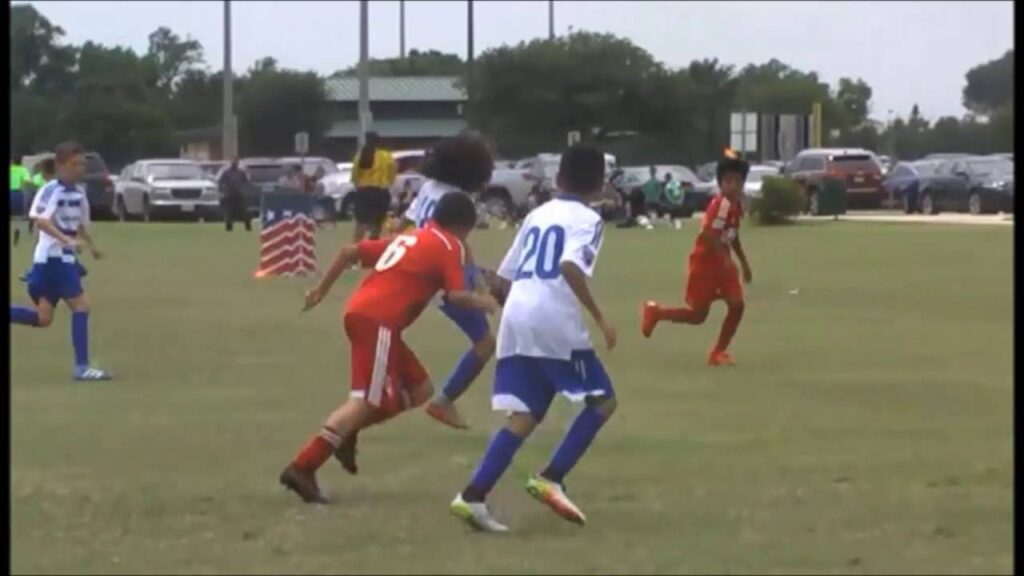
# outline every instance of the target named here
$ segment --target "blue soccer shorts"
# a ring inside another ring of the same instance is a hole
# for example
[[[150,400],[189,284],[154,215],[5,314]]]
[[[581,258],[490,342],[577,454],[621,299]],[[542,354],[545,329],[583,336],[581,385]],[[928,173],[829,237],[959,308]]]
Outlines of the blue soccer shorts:
[[[439,309],[460,328],[459,329],[475,344],[485,338],[490,333],[486,312],[455,306],[444,300]],[[465,271],[465,280],[467,289],[472,289],[475,271],[475,267],[466,266]]]
[[[70,300],[84,294],[78,262],[65,262],[58,258],[52,258],[43,263],[35,263],[29,271],[27,279],[27,287],[30,298],[36,303],[42,298],[55,306],[62,300]]]
[[[614,398],[615,394],[609,377],[602,364],[593,350],[573,351],[569,360],[522,356],[514,356],[498,359],[496,366],[492,403],[493,410],[517,412],[529,412],[538,423],[544,418],[556,394],[560,393],[576,403],[590,397]]]

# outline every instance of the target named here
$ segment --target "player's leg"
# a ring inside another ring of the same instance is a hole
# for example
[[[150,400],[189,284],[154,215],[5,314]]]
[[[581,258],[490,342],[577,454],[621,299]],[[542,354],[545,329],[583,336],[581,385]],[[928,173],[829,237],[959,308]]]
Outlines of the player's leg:
[[[652,301],[646,301],[642,307],[642,318],[641,327],[644,337],[650,337],[658,323],[662,321],[695,325],[702,325],[706,319],[717,288],[713,278],[708,274],[691,266],[688,276],[685,294],[685,299],[687,306],[674,308],[670,307],[663,307]]]
[[[25,215],[25,200],[24,193],[20,190],[12,190],[10,196],[10,218],[14,229],[13,244],[18,245],[21,234],[21,229],[18,222],[23,219]]]
[[[52,323],[54,312],[54,305],[50,300],[43,298],[39,298],[34,307],[18,306],[10,305],[10,323],[42,328],[46,328]]]
[[[442,312],[452,320],[469,339],[472,344],[471,348],[464,353],[449,376],[442,390],[436,395],[427,408],[428,414],[435,419],[455,428],[465,428],[466,424],[455,408],[454,403],[468,388],[479,375],[495,352],[496,340],[491,332],[485,313],[454,306],[446,302],[441,308]],[[474,272],[468,269],[467,276],[471,277]]]
[[[590,446],[600,430],[615,411],[617,403],[610,379],[593,350],[575,352],[570,361],[550,366],[550,378],[556,382],[560,391],[572,399],[584,399],[585,405],[566,433],[547,466],[540,474],[533,477],[527,482],[527,491],[565,520],[579,524],[585,523],[585,515],[566,495],[564,489],[564,478],[575,466]]]
[[[34,305],[33,307],[18,306],[10,306],[10,323],[44,328],[49,326],[52,322],[55,305],[60,301],[60,293],[55,287],[56,283],[52,279],[51,269],[55,264],[47,263],[34,263],[26,274],[27,291]]]
[[[368,235],[370,239],[376,239],[380,238],[382,229],[390,207],[391,197],[390,193],[387,189],[381,188],[374,188],[369,191],[370,212],[371,213],[367,228]]]
[[[388,420],[402,413],[425,404],[433,394],[433,384],[419,360],[400,336],[392,336],[391,348],[391,360],[388,367],[389,375],[382,400],[379,406],[375,408],[360,429],[344,437],[335,452],[335,456],[346,471],[353,475],[358,473],[358,466],[356,462],[358,435],[360,431]]]
[[[489,531],[504,531],[508,529],[492,517],[485,503],[487,496],[507,469],[523,442],[543,419],[554,396],[555,388],[547,379],[541,367],[543,359],[515,356],[499,359],[496,367],[492,409],[509,412],[507,423],[494,434],[487,449],[467,485],[455,498],[451,504],[452,513],[462,519],[474,529]]]
[[[353,396],[328,416],[320,431],[309,440],[296,455],[291,462],[282,472],[279,478],[280,483],[297,494],[305,503],[325,503],[326,499],[322,495],[316,481],[316,472],[331,456],[338,448],[345,437],[356,432],[370,417],[373,409],[364,398]]]
[[[733,365],[734,361],[727,350],[739,326],[745,311],[745,305],[742,287],[737,273],[733,271],[727,275],[723,281],[720,292],[727,305],[727,314],[723,321],[717,342],[709,355],[708,362],[712,365]]]
[[[64,292],[62,296],[72,313],[71,324],[71,336],[75,362],[74,379],[81,381],[108,380],[113,377],[107,372],[90,366],[89,353],[89,318],[90,310],[88,300],[81,286],[77,267],[73,264],[64,264],[67,269],[64,273]]]

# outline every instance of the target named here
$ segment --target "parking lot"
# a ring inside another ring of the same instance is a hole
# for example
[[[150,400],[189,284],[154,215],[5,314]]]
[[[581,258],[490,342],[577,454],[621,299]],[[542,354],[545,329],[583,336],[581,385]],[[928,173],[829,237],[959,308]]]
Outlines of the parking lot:
[[[1013,225],[1013,216],[1009,214],[983,215],[977,215],[953,213],[945,213],[932,216],[916,214],[905,214],[901,212],[889,211],[863,211],[865,212],[850,213],[839,216],[841,220],[863,222],[947,224],[992,225]],[[801,220],[832,220],[833,216],[801,216]]]

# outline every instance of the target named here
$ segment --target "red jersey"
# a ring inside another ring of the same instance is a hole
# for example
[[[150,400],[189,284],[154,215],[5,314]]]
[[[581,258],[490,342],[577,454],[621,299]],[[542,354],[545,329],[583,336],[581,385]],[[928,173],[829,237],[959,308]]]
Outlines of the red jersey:
[[[731,244],[737,235],[743,212],[740,202],[730,200],[721,194],[717,194],[710,201],[705,211],[702,222],[702,233],[707,233],[727,246],[724,252],[712,251],[702,240],[698,240],[691,254],[691,259],[711,265],[717,265],[731,263]],[[719,259],[718,254],[723,254],[730,262],[723,262]]]
[[[400,331],[413,323],[440,289],[447,293],[465,289],[465,283],[463,270],[465,251],[461,242],[454,236],[434,225],[387,239],[361,241],[357,247],[362,266],[373,269],[349,300],[344,314],[373,319],[394,330]]]

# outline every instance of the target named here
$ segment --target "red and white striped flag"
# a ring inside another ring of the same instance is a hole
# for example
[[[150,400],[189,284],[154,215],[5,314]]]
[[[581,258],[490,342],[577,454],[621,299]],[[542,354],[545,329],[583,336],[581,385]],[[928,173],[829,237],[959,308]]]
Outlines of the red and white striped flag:
[[[313,206],[312,197],[296,194],[266,194],[263,199],[263,207],[261,216],[262,228],[260,235],[260,261],[259,268],[254,275],[255,279],[275,276],[300,276],[317,273],[315,246],[316,225],[311,216]]]

